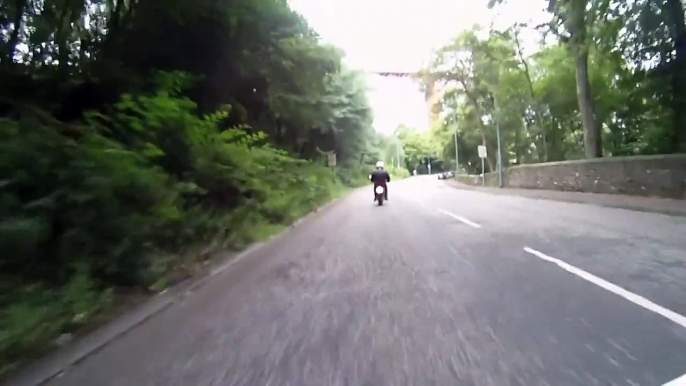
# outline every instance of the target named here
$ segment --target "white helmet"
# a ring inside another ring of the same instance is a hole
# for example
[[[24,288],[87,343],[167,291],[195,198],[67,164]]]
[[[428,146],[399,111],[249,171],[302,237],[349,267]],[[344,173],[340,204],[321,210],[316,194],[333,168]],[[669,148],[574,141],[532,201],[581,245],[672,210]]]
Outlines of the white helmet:
[[[384,168],[384,162],[382,161],[378,161],[376,164],[376,168]]]

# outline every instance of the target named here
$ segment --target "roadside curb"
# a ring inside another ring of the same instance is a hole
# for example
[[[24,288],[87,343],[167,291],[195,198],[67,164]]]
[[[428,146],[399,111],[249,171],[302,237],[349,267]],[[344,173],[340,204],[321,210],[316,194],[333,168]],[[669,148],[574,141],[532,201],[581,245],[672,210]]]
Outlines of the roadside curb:
[[[494,195],[504,195],[513,196],[537,200],[543,200],[592,205],[610,208],[631,210],[646,213],[654,213],[678,217],[686,217],[686,209],[682,210],[667,208],[669,207],[654,207],[637,205],[633,205],[629,203],[615,202],[611,202],[603,200],[609,195],[602,195],[599,200],[586,200],[575,197],[561,197],[560,195],[564,193],[593,195],[597,193],[581,192],[573,192],[551,191],[545,190],[539,191],[531,189],[529,194],[522,194],[515,190],[506,188],[496,191],[497,188],[486,188],[468,185],[452,181],[447,181],[448,185],[455,189],[479,192]],[[636,196],[640,198],[665,200],[669,199]],[[546,195],[546,192],[552,192],[556,196]],[[626,199],[626,196],[620,196],[619,199]],[[686,208],[686,200],[683,205]]]
[[[282,231],[269,237],[263,241],[252,244],[245,249],[232,256],[228,253],[220,260],[224,261],[190,278],[151,297],[136,307],[121,314],[97,329],[91,332],[62,348],[57,349],[45,357],[34,362],[21,369],[16,374],[11,374],[3,381],[2,385],[13,386],[40,386],[59,376],[65,371],[81,362],[102,349],[110,343],[166,310],[184,296],[201,288],[216,276],[226,271],[233,265],[287,234],[307,220],[340,202],[357,189],[352,189],[346,193],[311,211],[288,226]]]

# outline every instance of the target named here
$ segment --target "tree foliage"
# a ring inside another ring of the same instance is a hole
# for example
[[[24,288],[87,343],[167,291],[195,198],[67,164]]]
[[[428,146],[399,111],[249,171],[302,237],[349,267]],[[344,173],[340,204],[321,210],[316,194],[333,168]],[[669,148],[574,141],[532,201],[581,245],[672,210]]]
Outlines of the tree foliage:
[[[342,51],[322,43],[301,16],[292,11],[284,0],[154,0],[112,1],[108,0],[50,1],[17,0],[0,3],[0,242],[3,252],[0,268],[0,373],[16,361],[46,349],[48,340],[92,319],[101,311],[113,288],[158,286],[185,261],[170,257],[189,245],[217,240],[236,248],[254,239],[259,226],[285,224],[336,194],[342,182],[355,185],[365,178],[366,155],[374,152],[375,140],[363,76],[342,66]],[[335,151],[340,166],[335,174],[325,164],[325,155]]]
[[[686,89],[682,85],[686,76],[684,40],[684,12],[682,4],[677,1],[569,0],[550,2],[551,23],[534,27],[519,23],[504,31],[476,27],[461,34],[436,52],[433,61],[423,72],[424,88],[441,81],[448,90],[438,106],[442,119],[434,134],[443,145],[442,157],[454,160],[454,143],[451,134],[458,130],[461,164],[476,173],[479,163],[475,148],[482,144],[487,145],[489,170],[494,170],[496,162],[496,125],[500,124],[505,164],[555,161],[589,157],[684,152],[686,131],[684,120]],[[522,32],[534,28],[541,33],[541,43],[535,53],[526,53],[523,46]]]

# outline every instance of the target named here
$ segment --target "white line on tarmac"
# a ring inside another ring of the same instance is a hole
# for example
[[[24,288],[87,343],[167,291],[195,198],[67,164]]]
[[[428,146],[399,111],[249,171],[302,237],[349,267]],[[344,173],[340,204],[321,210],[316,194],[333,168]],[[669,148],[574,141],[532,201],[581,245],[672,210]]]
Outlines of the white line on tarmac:
[[[667,383],[661,386],[686,386],[686,374],[682,376]]]
[[[563,269],[584,279],[598,286],[624,298],[635,304],[660,315],[669,320],[686,328],[686,317],[656,304],[649,300],[643,297],[628,291],[618,286],[558,259],[549,256],[541,252],[535,250],[528,247],[524,247],[525,251],[546,261],[554,263]],[[686,385],[686,379],[682,379],[681,382],[674,385]]]
[[[440,212],[455,219],[475,228],[481,228],[481,225],[478,224],[467,219],[463,217],[442,209],[439,209],[439,213]]]

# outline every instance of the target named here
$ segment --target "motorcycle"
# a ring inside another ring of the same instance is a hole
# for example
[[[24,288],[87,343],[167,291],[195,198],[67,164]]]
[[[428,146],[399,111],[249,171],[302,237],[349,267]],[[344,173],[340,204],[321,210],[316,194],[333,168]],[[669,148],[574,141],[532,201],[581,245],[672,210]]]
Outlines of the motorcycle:
[[[378,187],[377,185],[375,189],[376,197],[376,202],[377,200],[379,206],[381,206],[383,205],[384,197],[385,197],[384,192],[385,194],[384,187],[380,185]]]

